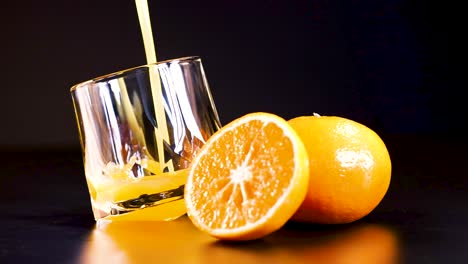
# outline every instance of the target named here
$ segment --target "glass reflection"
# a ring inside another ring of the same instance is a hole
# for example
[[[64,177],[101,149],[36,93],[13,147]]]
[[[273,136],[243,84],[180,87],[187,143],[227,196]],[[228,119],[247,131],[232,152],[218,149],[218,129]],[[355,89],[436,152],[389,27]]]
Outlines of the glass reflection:
[[[140,222],[116,221],[105,224],[95,228],[90,235],[79,257],[79,263],[87,264],[102,263],[110,263],[114,264],[127,263],[200,263],[198,254],[202,251],[200,249],[201,245],[211,240],[211,238],[195,229],[186,216],[172,221],[160,222]]]

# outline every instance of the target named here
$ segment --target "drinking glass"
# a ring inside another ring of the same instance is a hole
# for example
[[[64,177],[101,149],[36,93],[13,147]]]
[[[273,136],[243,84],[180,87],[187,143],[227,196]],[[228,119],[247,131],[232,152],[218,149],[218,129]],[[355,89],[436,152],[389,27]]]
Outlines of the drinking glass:
[[[220,122],[201,62],[200,57],[185,57],[128,69],[93,79],[73,86],[71,91],[79,132],[84,164],[84,170],[91,200],[92,210],[96,221],[170,220],[185,214],[184,195],[184,186],[191,161],[208,138],[220,128]]]

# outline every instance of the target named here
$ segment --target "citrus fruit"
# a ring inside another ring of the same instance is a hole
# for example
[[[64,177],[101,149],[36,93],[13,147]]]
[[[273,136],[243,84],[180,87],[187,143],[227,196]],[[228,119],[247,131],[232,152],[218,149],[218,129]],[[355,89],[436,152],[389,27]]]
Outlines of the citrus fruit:
[[[284,119],[272,114],[264,113],[252,113],[235,120],[228,124],[213,135],[202,148],[194,160],[191,167],[185,188],[185,199],[187,210],[187,214],[196,227],[219,239],[230,240],[247,240],[256,239],[273,232],[286,223],[299,207],[306,195],[308,184],[308,160],[305,148],[297,134]]]
[[[342,117],[314,115],[294,118],[288,121],[300,136],[307,150],[309,161],[310,178],[308,192],[304,201],[299,209],[293,217],[294,220],[326,224],[337,224],[353,222],[369,214],[380,202],[386,193],[389,186],[391,175],[391,162],[386,146],[379,136],[371,129],[357,122]]]

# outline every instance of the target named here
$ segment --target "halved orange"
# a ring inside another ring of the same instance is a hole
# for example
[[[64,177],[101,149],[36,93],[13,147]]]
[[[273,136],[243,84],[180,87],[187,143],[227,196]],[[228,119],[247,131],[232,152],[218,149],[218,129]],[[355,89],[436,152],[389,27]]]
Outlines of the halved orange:
[[[275,231],[285,224],[297,210],[307,194],[309,176],[308,169],[308,158],[306,150],[298,135],[284,119],[275,115],[266,113],[252,113],[235,120],[222,128],[210,138],[193,161],[185,188],[185,200],[189,217],[196,227],[219,239],[230,240],[246,240],[257,239]]]

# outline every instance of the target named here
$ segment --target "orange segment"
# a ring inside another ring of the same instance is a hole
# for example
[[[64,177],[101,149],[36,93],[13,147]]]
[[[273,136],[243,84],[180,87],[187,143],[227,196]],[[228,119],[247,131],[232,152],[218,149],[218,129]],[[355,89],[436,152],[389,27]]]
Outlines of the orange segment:
[[[296,133],[285,120],[273,114],[261,113],[253,113],[240,118],[225,126],[209,139],[193,162],[185,188],[185,198],[188,214],[193,223],[200,229],[217,238],[231,240],[246,240],[259,238],[280,228],[294,213],[302,202],[307,191],[308,181],[308,157],[304,146]]]

